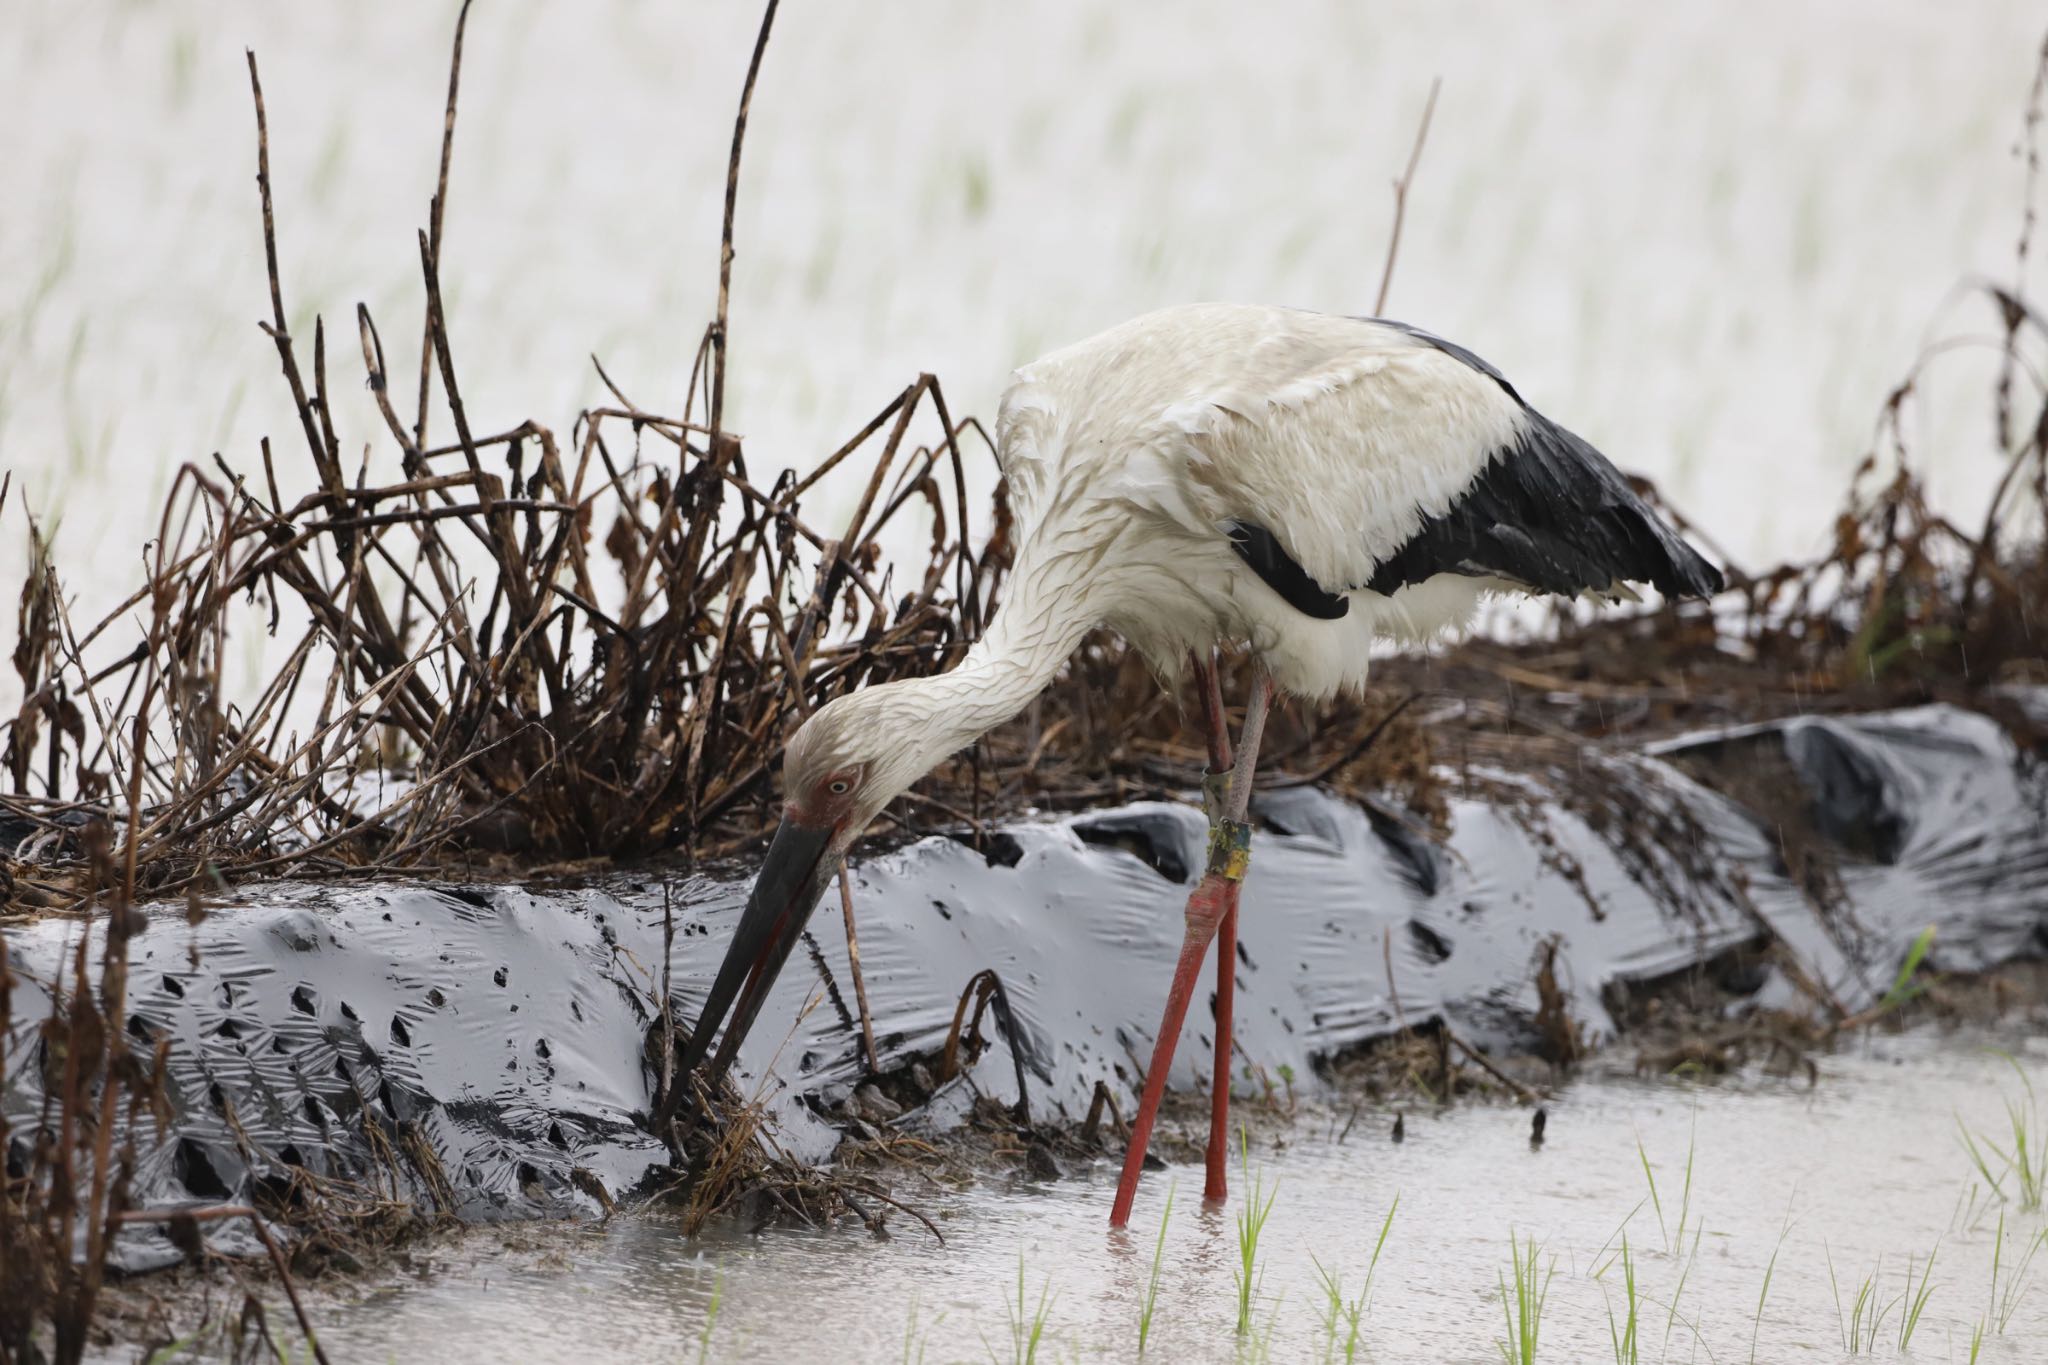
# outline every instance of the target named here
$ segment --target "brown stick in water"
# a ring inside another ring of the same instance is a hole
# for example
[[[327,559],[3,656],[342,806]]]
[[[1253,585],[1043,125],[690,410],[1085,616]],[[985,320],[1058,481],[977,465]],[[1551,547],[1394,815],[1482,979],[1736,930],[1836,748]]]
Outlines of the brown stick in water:
[[[842,862],[839,884],[848,954],[868,1068],[871,1074],[879,1074],[880,1067],[859,953],[849,873]]]

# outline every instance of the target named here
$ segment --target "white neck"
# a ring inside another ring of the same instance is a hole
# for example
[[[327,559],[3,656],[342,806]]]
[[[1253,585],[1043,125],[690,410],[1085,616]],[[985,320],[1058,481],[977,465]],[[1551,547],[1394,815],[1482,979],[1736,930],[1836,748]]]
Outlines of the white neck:
[[[1021,563],[1005,584],[1005,598],[985,634],[956,668],[943,674],[882,685],[889,722],[903,727],[906,763],[916,769],[904,779],[906,784],[1018,713],[1041,693],[1098,618],[1082,586]]]

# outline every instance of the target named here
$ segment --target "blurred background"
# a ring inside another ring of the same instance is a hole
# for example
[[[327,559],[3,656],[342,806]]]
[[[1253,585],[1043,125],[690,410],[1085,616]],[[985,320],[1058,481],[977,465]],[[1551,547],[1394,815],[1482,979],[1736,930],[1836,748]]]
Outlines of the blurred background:
[[[827,453],[923,369],[942,377],[956,414],[991,415],[1007,371],[1039,353],[1154,306],[1211,297],[1370,312],[1391,222],[1391,192],[1434,77],[1443,90],[1415,186],[1387,313],[1462,341],[1503,368],[1533,403],[1643,474],[1746,566],[1819,548],[1889,390],[1931,337],[1994,333],[1990,311],[1954,291],[1974,275],[2011,280],[2024,182],[2016,147],[2043,16],[2018,0],[1794,0],[1730,7],[1402,3],[981,5],[785,3],[754,100],[738,220],[729,412],[757,475]],[[26,561],[25,508],[47,521],[82,624],[139,581],[138,555],[175,468],[219,453],[253,474],[267,432],[289,484],[311,483],[270,341],[245,46],[263,63],[286,301],[303,349],[317,312],[329,319],[343,450],[395,474],[396,456],[364,389],[350,312],[370,304],[399,377],[416,371],[420,293],[416,239],[432,192],[455,2],[314,6],[216,0],[0,0],[0,117],[9,200],[0,212],[0,467],[14,476],[0,570],[8,632]],[[592,353],[642,406],[676,412],[712,305],[730,120],[759,14],[750,4],[480,0],[471,17],[443,260],[453,345],[474,424],[497,431],[529,417],[562,431],[602,395]],[[2000,467],[1987,438],[1989,348],[1945,357],[1906,426],[1938,499],[1961,515],[1979,507]],[[994,484],[993,460],[969,450],[977,494]]]

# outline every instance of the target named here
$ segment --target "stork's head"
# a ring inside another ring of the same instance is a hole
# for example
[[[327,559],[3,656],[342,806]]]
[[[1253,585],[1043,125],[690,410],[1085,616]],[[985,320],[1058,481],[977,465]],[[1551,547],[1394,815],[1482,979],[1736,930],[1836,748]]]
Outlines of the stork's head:
[[[734,1012],[712,1070],[721,1073],[746,1035],[778,972],[853,842],[882,809],[961,742],[922,702],[931,680],[922,684],[893,684],[866,689],[831,701],[803,724],[786,745],[783,776],[785,808],[745,909],[682,1060],[683,1075],[701,1061],[728,1008]]]
[[[840,851],[888,805],[962,742],[952,736],[937,695],[940,679],[922,679],[867,688],[828,702],[792,735],[786,746],[783,770],[784,820],[817,829],[844,828]]]

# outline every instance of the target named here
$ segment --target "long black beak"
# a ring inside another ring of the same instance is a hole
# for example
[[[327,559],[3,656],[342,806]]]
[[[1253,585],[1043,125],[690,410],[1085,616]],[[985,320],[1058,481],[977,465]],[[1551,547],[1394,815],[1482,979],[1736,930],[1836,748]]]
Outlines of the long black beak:
[[[678,1078],[687,1078],[703,1060],[722,1020],[737,998],[737,1006],[711,1067],[711,1077],[722,1075],[748,1033],[762,1003],[836,869],[838,860],[831,849],[834,827],[813,828],[785,816],[768,848],[760,873],[682,1059]]]

